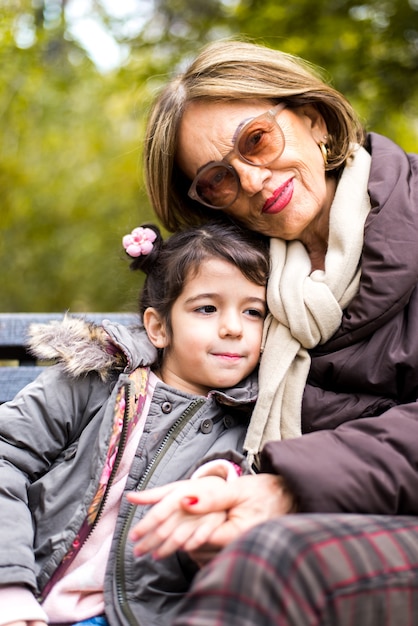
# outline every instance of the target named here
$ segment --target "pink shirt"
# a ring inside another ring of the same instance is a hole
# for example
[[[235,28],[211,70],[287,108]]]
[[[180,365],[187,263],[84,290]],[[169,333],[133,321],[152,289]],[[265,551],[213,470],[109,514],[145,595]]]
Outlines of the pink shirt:
[[[101,517],[93,531],[72,562],[61,579],[53,587],[41,607],[30,591],[22,587],[0,587],[0,626],[13,621],[42,620],[53,623],[64,623],[81,621],[104,613],[104,599],[103,594],[104,576],[116,521],[121,500],[130,468],[141,437],[155,387],[159,379],[150,371],[147,395],[141,417],[133,430],[125,448],[121,461],[108,495]]]

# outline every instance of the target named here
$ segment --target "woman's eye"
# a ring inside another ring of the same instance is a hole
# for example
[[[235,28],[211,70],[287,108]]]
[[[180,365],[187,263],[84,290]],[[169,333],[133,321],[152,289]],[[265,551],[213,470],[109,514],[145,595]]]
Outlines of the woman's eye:
[[[255,146],[257,146],[260,141],[261,141],[264,134],[264,132],[260,130],[258,131],[253,133],[249,138],[249,139],[248,143],[254,147]]]
[[[264,139],[266,134],[263,129],[257,129],[245,136],[245,140],[242,147],[240,149],[241,154],[248,157],[257,152],[264,147]]]
[[[225,179],[228,174],[228,171],[224,168],[217,168],[213,173],[210,179],[209,186],[212,187],[216,187],[223,184],[223,183]]]

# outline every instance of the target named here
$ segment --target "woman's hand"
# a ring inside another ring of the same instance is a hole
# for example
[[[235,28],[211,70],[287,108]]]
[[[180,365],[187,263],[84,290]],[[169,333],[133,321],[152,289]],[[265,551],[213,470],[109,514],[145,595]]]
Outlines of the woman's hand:
[[[155,504],[148,514],[131,530],[130,537],[135,543],[134,552],[138,555],[151,552],[158,558],[166,556],[179,549],[187,551],[200,564],[206,562],[217,552],[248,529],[271,518],[291,512],[294,508],[294,500],[285,487],[281,477],[268,474],[243,476],[231,482],[226,482],[221,478],[213,476],[173,483],[159,488],[129,494],[128,499],[135,504]]]
[[[133,528],[130,534],[130,539],[135,542],[134,553],[138,556],[152,551],[155,557],[160,558],[166,556],[179,549],[190,551],[206,543],[214,530],[226,521],[226,512],[222,506],[212,512],[208,506],[200,513],[193,511],[193,503],[204,495],[210,501],[219,493],[226,484],[225,480],[217,476],[211,476],[196,480],[178,481],[158,488],[137,492],[128,493],[128,500],[136,504],[156,504],[145,517]],[[187,509],[191,506],[192,510]]]
[[[4,625],[5,626],[47,626],[46,622],[37,620],[33,620],[25,621],[27,620],[22,621],[20,620],[18,621],[10,622]]]

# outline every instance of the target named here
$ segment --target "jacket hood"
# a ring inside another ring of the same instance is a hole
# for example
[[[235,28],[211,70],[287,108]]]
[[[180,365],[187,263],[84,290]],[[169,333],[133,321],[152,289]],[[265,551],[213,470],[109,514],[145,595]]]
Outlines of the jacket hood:
[[[76,378],[95,371],[104,382],[114,373],[130,373],[138,367],[152,366],[157,360],[157,350],[150,342],[140,319],[137,325],[129,327],[105,320],[99,325],[79,317],[67,315],[60,321],[53,321],[46,324],[32,324],[29,328],[28,350],[39,360],[59,363],[69,377]],[[233,407],[241,404],[254,403],[258,392],[257,372],[256,371],[232,388],[217,390],[211,392],[221,404]]]
[[[29,334],[28,349],[37,359],[45,361],[54,361],[61,364],[68,375],[75,378],[93,371],[97,372],[102,380],[106,380],[112,372],[119,372],[124,371],[128,373],[140,366],[150,366],[156,361],[157,351],[148,338],[139,319],[137,326],[128,327],[104,320],[101,326],[82,318],[66,315],[62,321],[53,321],[47,324],[32,324],[29,328]]]

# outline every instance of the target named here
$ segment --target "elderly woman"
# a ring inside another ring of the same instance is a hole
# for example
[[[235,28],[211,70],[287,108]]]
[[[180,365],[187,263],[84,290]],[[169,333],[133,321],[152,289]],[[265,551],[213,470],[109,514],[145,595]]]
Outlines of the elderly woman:
[[[138,554],[150,550],[161,557],[179,547],[191,551],[202,564],[218,549],[220,553],[201,570],[175,626],[239,625],[339,625],[374,626],[415,623],[418,612],[418,433],[418,156],[407,154],[388,139],[372,133],[366,135],[350,104],[306,63],[285,53],[237,41],[216,43],[205,48],[184,74],[173,80],[157,98],[151,113],[145,147],[148,191],[158,217],[169,231],[219,215],[271,237],[271,272],[268,291],[270,316],[266,323],[266,343],[260,366],[260,394],[245,443],[248,462],[258,471],[229,482],[212,477],[189,481],[136,496],[137,501],[157,502],[147,519],[132,532]],[[207,512],[225,510],[224,522],[211,525]],[[206,473],[223,473],[217,465]]]

